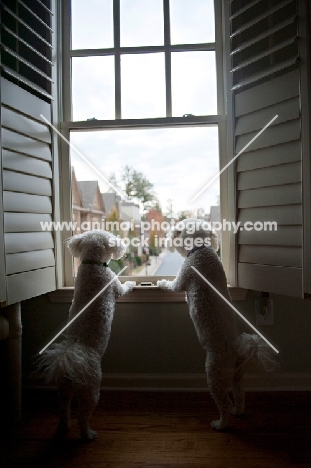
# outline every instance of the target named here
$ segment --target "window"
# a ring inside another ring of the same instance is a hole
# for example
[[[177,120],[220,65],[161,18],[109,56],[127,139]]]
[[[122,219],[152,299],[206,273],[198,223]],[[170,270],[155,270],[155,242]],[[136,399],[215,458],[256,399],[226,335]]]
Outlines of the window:
[[[218,126],[224,119],[220,96],[222,87],[217,81],[217,71],[221,66],[221,46],[215,47],[215,22],[220,27],[219,3],[214,12],[214,0],[196,0],[190,3],[182,0],[113,0],[85,2],[81,0],[65,1],[64,31],[70,31],[64,45],[65,71],[65,121],[62,126],[63,133],[70,140],[71,148],[63,148],[69,153],[72,166],[72,185],[73,217],[75,232],[96,227],[115,228],[112,221],[118,222],[118,229],[113,229],[117,235],[141,239],[141,245],[129,246],[124,260],[128,267],[125,275],[176,275],[182,260],[178,255],[170,254],[163,248],[166,227],[185,217],[203,217],[209,221],[220,221],[220,191],[218,179],[192,203],[194,196],[219,172]],[[134,178],[145,181],[145,193],[139,194],[125,185]],[[121,223],[133,220],[136,227],[130,232],[119,227]],[[117,272],[121,265],[111,265]]]

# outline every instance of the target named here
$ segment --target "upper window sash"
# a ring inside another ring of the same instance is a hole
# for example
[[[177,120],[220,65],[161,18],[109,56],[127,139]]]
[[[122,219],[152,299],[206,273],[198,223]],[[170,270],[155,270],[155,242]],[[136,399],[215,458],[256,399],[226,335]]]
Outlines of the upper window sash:
[[[135,120],[140,125],[139,121],[145,122],[147,126],[150,124],[147,120],[154,120],[161,125],[163,125],[161,119],[122,119],[121,98],[121,56],[131,54],[164,53],[165,59],[165,93],[166,119],[174,119],[166,122],[173,126],[185,123],[184,118],[172,117],[172,68],[171,61],[172,53],[181,52],[216,51],[216,66],[218,94],[222,92],[222,79],[219,75],[219,70],[221,73],[221,47],[217,46],[215,42],[176,44],[171,44],[170,23],[170,0],[163,0],[164,38],[164,45],[136,46],[127,47],[121,46],[120,15],[120,0],[113,0],[113,38],[114,46],[109,48],[72,49],[71,44],[71,0],[64,0],[63,7],[64,29],[63,27],[64,54],[65,107],[64,105],[65,122],[73,122],[72,115],[71,82],[71,62],[72,58],[110,56],[114,57],[115,103],[115,119],[113,120],[97,120],[95,126],[85,121],[83,125],[74,128],[96,128],[100,126],[114,126],[114,121],[119,121],[127,126],[130,125],[129,120]],[[223,119],[218,114],[223,114],[223,110],[222,106],[218,106],[217,115],[209,116],[209,119],[198,116],[187,115],[187,123],[191,125],[204,124],[216,124]],[[221,34],[221,9],[218,1],[215,1],[215,41],[219,41]]]

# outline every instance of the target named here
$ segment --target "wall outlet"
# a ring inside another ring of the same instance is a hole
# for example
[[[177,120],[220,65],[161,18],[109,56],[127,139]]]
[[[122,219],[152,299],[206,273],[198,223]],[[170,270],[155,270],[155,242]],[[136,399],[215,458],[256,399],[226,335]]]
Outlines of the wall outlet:
[[[259,299],[256,299],[255,301],[256,321],[256,325],[273,325],[273,301],[274,300],[269,297],[263,297]]]

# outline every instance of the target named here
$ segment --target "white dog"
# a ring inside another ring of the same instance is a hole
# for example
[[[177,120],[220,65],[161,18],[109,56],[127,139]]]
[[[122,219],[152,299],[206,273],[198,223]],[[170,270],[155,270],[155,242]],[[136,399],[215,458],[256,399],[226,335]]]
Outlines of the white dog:
[[[96,439],[97,433],[89,428],[89,419],[98,402],[102,375],[101,366],[101,359],[106,349],[109,340],[115,305],[115,299],[125,294],[133,289],[135,282],[126,282],[122,285],[117,277],[108,266],[108,262],[112,259],[118,259],[122,257],[125,251],[123,244],[112,234],[105,231],[93,230],[70,238],[67,246],[74,257],[79,257],[81,261],[75,283],[74,297],[69,313],[69,321],[73,319],[100,291],[105,289],[67,329],[65,339],[61,342],[53,345],[44,352],[39,364],[44,371],[48,381],[56,383],[60,401],[60,418],[58,430],[61,434],[69,431],[70,408],[71,399],[76,396],[79,405],[78,418],[81,436],[88,440]]]
[[[193,265],[228,301],[232,301],[227,288],[226,276],[221,262],[215,252],[218,248],[217,236],[206,221],[199,219],[187,219],[178,224],[172,232],[170,241],[178,252],[186,259],[174,281],[161,280],[156,283],[161,289],[186,292],[189,311],[200,343],[206,352],[206,369],[208,385],[212,396],[220,412],[220,419],[212,422],[211,427],[219,431],[227,427],[230,413],[241,416],[245,410],[245,399],[241,381],[243,373],[243,363],[252,358],[258,358],[267,370],[270,370],[275,362],[268,346],[263,340],[256,335],[243,334],[239,336],[235,318],[235,313],[231,308],[197,273],[192,267]],[[232,389],[234,401],[234,407],[228,393]]]

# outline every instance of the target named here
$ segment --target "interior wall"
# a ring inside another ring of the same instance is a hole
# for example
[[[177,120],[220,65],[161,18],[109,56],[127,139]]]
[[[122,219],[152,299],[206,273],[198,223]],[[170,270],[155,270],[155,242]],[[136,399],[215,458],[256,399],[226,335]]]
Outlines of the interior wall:
[[[126,304],[117,304],[109,345],[102,362],[104,375],[103,385],[112,388],[127,387],[134,388],[171,388],[205,388],[204,365],[204,353],[199,344],[188,312],[186,304],[166,303],[134,303]],[[274,317],[274,326],[257,326],[258,330],[280,351],[280,367],[272,376],[263,372],[256,366],[248,367],[247,372],[258,377],[256,382],[271,389],[280,376],[291,376],[290,384],[286,382],[283,386],[294,384],[300,385],[297,378],[303,376],[310,380],[311,368],[310,340],[311,336],[311,301],[275,295],[273,297]],[[34,369],[34,357],[56,334],[66,324],[69,304],[50,304],[48,297],[44,295],[24,302],[22,306],[23,337],[23,366],[24,384],[35,384],[30,376]],[[257,292],[249,291],[245,301],[234,302],[235,307],[252,323],[256,326],[254,301],[261,295]],[[254,333],[249,327],[242,323],[242,319],[237,317],[240,332]]]

